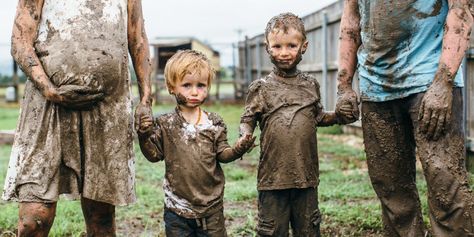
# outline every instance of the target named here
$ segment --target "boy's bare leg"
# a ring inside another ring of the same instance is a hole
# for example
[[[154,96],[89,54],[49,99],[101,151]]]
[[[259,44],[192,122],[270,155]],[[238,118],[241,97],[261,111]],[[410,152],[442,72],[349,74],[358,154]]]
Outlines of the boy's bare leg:
[[[86,225],[87,235],[88,237],[97,236],[102,236],[107,237],[112,236],[116,236],[115,229],[115,206],[110,204],[96,201],[85,198],[81,198],[81,205]]]
[[[56,203],[37,203],[25,202],[19,204],[19,211],[18,232],[18,236],[23,237],[23,236],[34,237],[47,237],[50,230],[53,224],[55,216],[56,208]]]

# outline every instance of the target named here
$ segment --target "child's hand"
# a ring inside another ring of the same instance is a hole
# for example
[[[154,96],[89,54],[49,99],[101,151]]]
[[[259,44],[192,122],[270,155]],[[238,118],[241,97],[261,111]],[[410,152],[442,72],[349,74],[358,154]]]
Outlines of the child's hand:
[[[246,152],[250,152],[253,147],[255,147],[254,142],[256,138],[257,137],[252,137],[252,135],[251,134],[247,134],[239,138],[235,145],[234,150],[239,156],[243,155]]]
[[[146,115],[142,115],[139,120],[139,124],[137,132],[139,136],[143,136],[142,137],[151,135],[153,131],[153,118],[149,115],[144,114]]]
[[[354,115],[353,113],[354,109],[353,109],[351,104],[344,104],[339,107],[339,110],[336,110],[336,115],[338,120],[338,124],[339,124],[343,125],[352,123],[358,120],[358,114]]]

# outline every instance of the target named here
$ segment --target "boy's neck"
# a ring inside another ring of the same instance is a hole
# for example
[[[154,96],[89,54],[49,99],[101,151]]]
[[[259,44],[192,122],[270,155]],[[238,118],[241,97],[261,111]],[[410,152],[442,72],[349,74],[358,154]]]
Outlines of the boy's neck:
[[[296,67],[289,69],[282,69],[275,66],[273,69],[274,74],[280,77],[285,78],[293,78],[297,76],[297,75],[301,73],[301,71],[296,68],[298,67]]]
[[[181,114],[188,123],[192,123],[192,124],[196,123],[197,124],[200,122],[198,118],[200,117],[201,110],[199,106],[194,107],[190,107],[179,105],[178,104],[178,108],[181,113]]]

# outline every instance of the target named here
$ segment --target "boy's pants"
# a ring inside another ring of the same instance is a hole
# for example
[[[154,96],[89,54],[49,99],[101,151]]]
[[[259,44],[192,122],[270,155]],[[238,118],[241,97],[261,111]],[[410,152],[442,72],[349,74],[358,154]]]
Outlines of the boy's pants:
[[[468,177],[465,164],[462,93],[460,88],[454,88],[451,122],[441,137],[436,141],[429,140],[419,130],[420,121],[418,119],[419,109],[424,93],[415,94],[406,98],[383,102],[362,102],[362,123],[369,175],[374,189],[381,202],[385,236],[400,236],[405,237],[424,236],[425,230],[423,223],[418,193],[415,183],[415,164],[417,155],[421,163],[428,188],[428,203],[430,211],[429,215],[434,236],[441,237],[455,237],[474,236],[474,211],[473,196],[468,184]]]
[[[223,213],[223,209],[209,216],[204,218],[194,219],[190,219],[182,217],[171,211],[165,208],[164,215],[165,226],[166,236],[169,237],[226,237],[227,235],[225,227],[225,222]]]
[[[258,236],[275,236],[282,237],[289,236],[289,223],[291,223],[294,237],[309,237],[320,236],[320,228],[321,216],[318,208],[317,191],[315,188],[306,188],[304,189],[287,189],[281,190],[259,191],[258,216],[258,221],[257,230]]]

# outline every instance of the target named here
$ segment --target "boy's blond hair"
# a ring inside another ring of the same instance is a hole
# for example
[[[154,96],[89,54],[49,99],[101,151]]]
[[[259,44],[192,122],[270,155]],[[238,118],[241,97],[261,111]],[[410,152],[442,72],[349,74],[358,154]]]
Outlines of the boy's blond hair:
[[[164,76],[166,81],[166,85],[170,94],[172,89],[174,89],[177,83],[183,79],[187,74],[197,73],[201,76],[201,73],[208,73],[208,86],[210,89],[211,83],[215,76],[215,71],[211,64],[210,60],[202,53],[194,50],[180,50],[172,56],[167,62],[164,71]]]
[[[296,15],[292,13],[286,12],[288,13],[282,13],[278,15],[271,18],[270,20],[267,24],[265,31],[265,41],[268,42],[268,35],[274,30],[283,30],[284,33],[288,33],[288,30],[292,28],[296,30],[302,34],[302,41],[305,42],[306,40],[306,33],[303,20]]]

